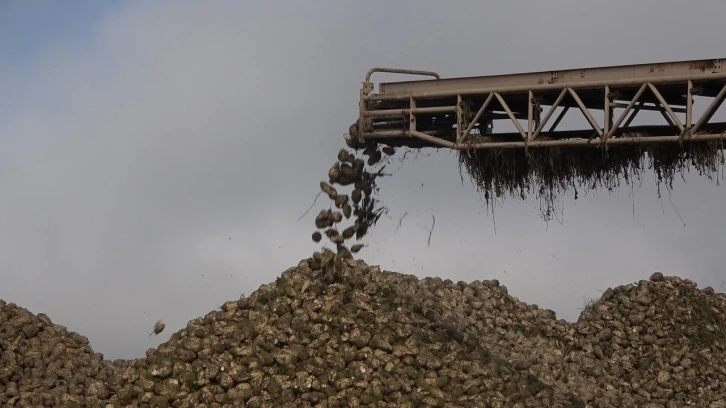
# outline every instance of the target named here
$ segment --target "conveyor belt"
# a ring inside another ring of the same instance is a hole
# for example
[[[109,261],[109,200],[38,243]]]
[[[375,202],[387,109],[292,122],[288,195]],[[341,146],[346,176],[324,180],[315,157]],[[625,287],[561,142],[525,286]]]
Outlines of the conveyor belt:
[[[726,123],[709,123],[726,96],[726,67],[722,68],[722,59],[712,59],[620,66],[616,66],[504,75],[442,79],[435,72],[374,68],[369,71],[360,93],[359,118],[345,137],[350,145],[360,145],[370,141],[396,146],[467,149],[515,148],[561,146],[596,146],[625,144],[715,141],[726,137]],[[430,76],[434,79],[380,83],[378,93],[373,93],[374,85],[370,80],[372,74],[378,72]],[[574,108],[581,112],[590,127],[572,130],[558,130],[564,112]],[[630,124],[641,110],[660,111],[659,121],[635,127]],[[494,133],[494,122],[500,120],[515,124],[515,132]],[[695,96],[711,98],[703,104],[705,108],[698,118],[694,116],[694,100]],[[557,108],[564,108],[558,116],[553,115]]]

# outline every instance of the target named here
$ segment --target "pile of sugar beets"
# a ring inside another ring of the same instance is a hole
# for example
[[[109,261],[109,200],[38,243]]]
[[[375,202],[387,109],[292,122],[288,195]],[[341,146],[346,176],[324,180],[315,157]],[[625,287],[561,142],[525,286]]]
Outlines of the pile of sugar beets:
[[[373,172],[373,167],[381,163],[384,154],[391,157],[396,153],[395,148],[388,146],[381,147],[375,143],[369,143],[364,146],[359,146],[353,143],[348,136],[346,142],[354,151],[342,147],[338,152],[336,161],[328,171],[328,181],[320,181],[321,193],[327,195],[332,202],[330,208],[321,210],[314,219],[317,230],[312,235],[313,242],[320,243],[324,235],[336,246],[336,252],[324,247],[313,255],[314,265],[323,269],[329,277],[333,277],[340,270],[345,259],[353,259],[353,253],[358,253],[365,245],[359,242],[349,247],[345,245],[346,241],[353,239],[360,241],[376,223],[386,210],[375,197],[378,190],[376,180],[384,174],[385,164]],[[343,193],[341,188],[352,187],[350,194]],[[352,219],[352,224],[346,227],[341,225],[344,221]],[[361,157],[356,157],[356,150],[361,150]]]

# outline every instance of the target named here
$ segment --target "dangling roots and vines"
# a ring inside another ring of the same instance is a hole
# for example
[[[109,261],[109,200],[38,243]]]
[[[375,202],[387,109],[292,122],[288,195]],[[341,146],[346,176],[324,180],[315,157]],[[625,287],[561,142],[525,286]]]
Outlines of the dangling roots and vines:
[[[661,184],[665,183],[668,189],[672,188],[673,178],[679,173],[683,179],[685,173],[692,168],[712,180],[718,174],[719,166],[724,164],[723,144],[719,142],[701,143],[685,143],[681,144],[641,145],[622,145],[610,146],[606,149],[594,147],[568,147],[532,148],[527,151],[516,149],[490,150],[459,150],[458,157],[460,168],[465,169],[489,205],[497,198],[508,196],[523,199],[533,195],[540,200],[543,219],[553,220],[556,200],[571,192],[576,200],[579,194],[605,187],[610,193],[624,181],[628,185],[639,180],[644,169],[653,170],[656,176],[659,198]]]

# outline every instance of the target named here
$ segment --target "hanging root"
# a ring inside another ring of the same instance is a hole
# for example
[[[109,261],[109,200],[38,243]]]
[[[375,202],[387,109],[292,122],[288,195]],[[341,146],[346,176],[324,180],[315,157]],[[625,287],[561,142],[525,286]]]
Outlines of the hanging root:
[[[554,216],[554,202],[568,192],[572,191],[577,199],[578,194],[603,187],[612,192],[623,180],[627,185],[639,179],[644,169],[653,170],[657,178],[659,197],[661,183],[665,182],[668,188],[672,188],[673,178],[678,172],[682,176],[692,168],[712,180],[724,160],[721,142],[685,142],[681,144],[637,145],[623,145],[609,146],[607,150],[596,147],[568,147],[534,148],[526,152],[520,149],[483,149],[470,154],[463,150],[458,151],[459,163],[468,173],[479,190],[483,191],[488,206],[496,197],[512,196],[523,200],[533,195],[542,202],[542,217],[549,222]]]

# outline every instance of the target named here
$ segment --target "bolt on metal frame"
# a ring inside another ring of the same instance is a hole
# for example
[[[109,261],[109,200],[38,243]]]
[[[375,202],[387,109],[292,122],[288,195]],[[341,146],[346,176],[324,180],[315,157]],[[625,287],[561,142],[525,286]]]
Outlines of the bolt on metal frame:
[[[455,149],[477,149],[570,146],[602,146],[628,144],[719,141],[726,137],[726,123],[709,123],[726,96],[726,68],[722,69],[722,59],[712,59],[578,69],[559,71],[444,79],[434,72],[383,68],[374,68],[369,71],[360,93],[359,120],[351,130],[351,136],[358,144],[372,141],[397,146],[422,147],[443,147]],[[370,79],[374,72],[384,72],[435,77],[430,80],[380,83],[377,95]],[[589,129],[559,131],[557,127],[566,112],[572,108],[579,109],[590,125]],[[660,111],[667,124],[632,127],[631,123],[637,114],[642,110]],[[712,101],[699,118],[693,118],[693,96],[713,97]],[[493,121],[509,118],[518,131],[509,133],[492,133]],[[544,130],[558,107],[564,108],[548,130]],[[592,110],[602,112],[603,126],[598,125]],[[613,115],[616,108],[625,109],[617,118]],[[675,114],[685,112],[685,123]],[[519,123],[526,119],[526,128]]]

